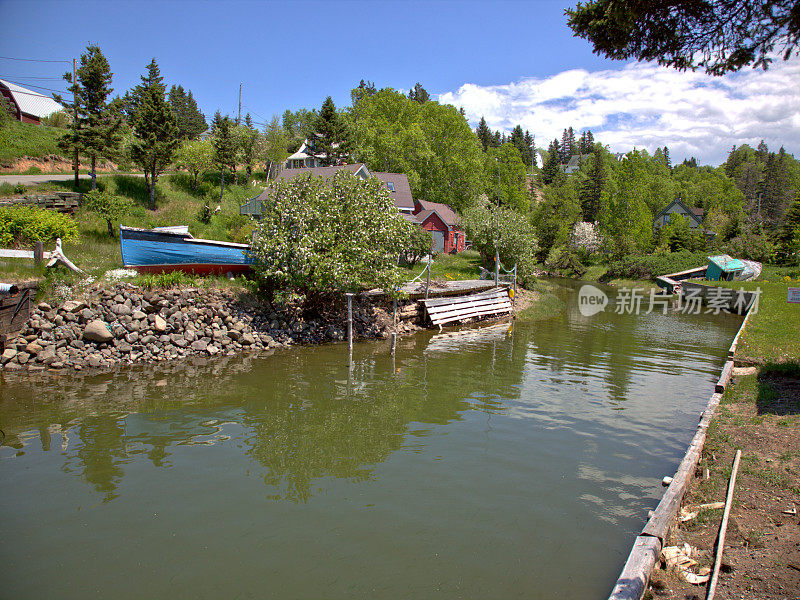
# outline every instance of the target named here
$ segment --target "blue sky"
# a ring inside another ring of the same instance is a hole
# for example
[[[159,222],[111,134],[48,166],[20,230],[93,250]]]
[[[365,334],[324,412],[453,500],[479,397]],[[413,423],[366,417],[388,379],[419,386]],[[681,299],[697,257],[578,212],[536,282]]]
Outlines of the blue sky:
[[[543,0],[507,2],[390,2],[386,1],[272,2],[209,2],[182,0],[135,2],[108,0],[101,2],[57,2],[0,0],[0,22],[4,23],[0,57],[64,60],[79,56],[89,42],[99,45],[113,67],[115,94],[136,85],[148,62],[155,56],[167,84],[181,84],[192,91],[207,117],[217,110],[236,116],[239,82],[243,82],[243,110],[262,122],[288,108],[318,108],[329,94],[339,107],[350,103],[349,91],[363,78],[381,87],[409,88],[418,80],[436,98],[464,107],[473,124],[484,114],[493,128],[509,128],[519,122],[537,136],[537,144],[547,143],[565,127],[591,128],[599,139],[618,151],[669,144],[675,161],[693,153],[703,162],[720,163],[732,143],[753,142],[754,134],[797,154],[800,150],[800,101],[795,90],[785,94],[780,88],[797,76],[796,61],[770,70],[769,97],[765,99],[759,71],[744,73],[741,81],[708,80],[705,76],[669,72],[651,65],[628,65],[594,56],[588,43],[572,36],[563,13],[568,3]],[[63,87],[63,82],[31,77],[60,77],[70,64],[0,60],[0,77],[24,84]],[[710,108],[744,93],[740,114],[763,114],[755,124],[719,123]],[[657,106],[664,95],[651,85],[653,79],[687,97],[668,93],[670,105],[661,110]],[[666,120],[662,115],[683,104],[686,110]],[[708,116],[698,124],[684,122],[704,113]],[[637,97],[636,105],[628,107],[630,97]],[[765,134],[756,133],[763,121]],[[690,134],[701,129],[703,138]],[[648,108],[646,94],[654,97]]]

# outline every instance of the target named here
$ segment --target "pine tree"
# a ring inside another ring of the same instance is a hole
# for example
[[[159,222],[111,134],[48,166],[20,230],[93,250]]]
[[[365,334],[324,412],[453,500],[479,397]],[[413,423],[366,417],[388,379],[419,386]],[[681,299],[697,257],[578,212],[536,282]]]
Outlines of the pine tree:
[[[776,237],[776,243],[780,260],[785,264],[790,265],[795,265],[800,264],[800,194],[799,192],[786,212],[782,223]]]
[[[219,167],[221,172],[220,181],[220,201],[222,201],[224,190],[225,171],[228,167],[232,172],[235,171],[237,154],[237,144],[233,132],[233,125],[229,116],[222,117],[220,112],[216,111],[212,124],[212,142],[214,149],[214,161]]]
[[[492,144],[492,134],[488,126],[484,117],[482,116],[477,128],[476,129],[476,134],[485,153]]]
[[[354,108],[362,99],[374,96],[377,92],[374,82],[361,79],[358,87],[351,90],[351,103]]]
[[[141,77],[142,83],[135,88],[132,95],[135,100],[134,120],[132,125],[134,137],[131,152],[133,160],[145,171],[145,179],[150,191],[150,209],[155,210],[155,191],[158,177],[170,163],[174,151],[178,144],[178,129],[175,116],[165,98],[166,89],[156,62],[153,58],[148,67],[147,75]]]
[[[258,150],[260,134],[253,126],[253,120],[248,112],[245,118],[245,124],[242,129],[241,140],[241,152],[243,161],[246,167],[246,176],[248,182],[252,175],[252,171]]]
[[[577,146],[573,128],[569,127],[568,129],[564,129],[561,142],[559,159],[562,165],[568,163],[572,155],[577,154],[576,150]]]
[[[523,160],[527,166],[532,166],[533,162],[533,154],[535,150],[534,145],[534,138],[527,129],[524,135],[525,154],[524,152],[523,156]]]
[[[560,171],[560,145],[558,140],[554,139],[551,143],[548,149],[548,155],[542,170],[542,180],[545,185],[551,184],[557,177]]]
[[[336,111],[332,98],[328,96],[324,102],[316,122],[314,146],[314,155],[321,160],[323,166],[341,165],[349,156],[351,151],[351,140],[346,124]]]
[[[78,149],[88,155],[91,161],[91,188],[96,190],[96,163],[98,158],[112,158],[116,155],[121,137],[121,119],[106,101],[113,90],[110,86],[112,78],[109,64],[97,45],[89,45],[86,53],[81,55],[80,66],[77,70],[77,81],[70,88],[73,94],[73,103],[61,103],[76,116],[70,133],[66,135],[62,146],[66,149]],[[64,78],[71,82],[72,74],[67,73]]]
[[[526,165],[525,158],[530,156],[530,150],[526,145],[524,132],[519,124],[512,131],[509,142],[518,150],[523,161]]]
[[[589,176],[583,184],[580,191],[580,199],[582,215],[583,220],[587,222],[593,222],[597,221],[600,213],[602,192],[606,182],[607,178],[604,162],[603,153],[600,148],[595,148],[592,157],[592,164],[589,172]]]
[[[409,91],[408,98],[411,100],[422,104],[430,100],[430,97],[428,93],[421,84],[417,82],[413,89]]]
[[[672,165],[669,150],[667,146],[664,146],[663,150],[664,160],[666,165],[668,169],[672,170]]]
[[[168,101],[176,117],[179,139],[194,139],[204,131],[207,127],[205,117],[198,107],[196,102],[193,97],[191,91],[187,93],[181,85],[177,86],[173,85],[169,92]]]

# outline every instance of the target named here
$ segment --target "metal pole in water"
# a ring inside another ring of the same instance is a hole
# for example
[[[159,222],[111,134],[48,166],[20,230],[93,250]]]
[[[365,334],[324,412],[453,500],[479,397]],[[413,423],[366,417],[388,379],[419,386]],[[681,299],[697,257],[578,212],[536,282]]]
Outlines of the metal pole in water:
[[[390,350],[392,355],[396,354],[395,353],[396,343],[396,338],[397,334],[394,332],[391,333]]]
[[[393,299],[393,325],[396,326],[397,324],[397,299]]]
[[[428,299],[430,283],[431,276],[432,258],[432,254],[429,254],[428,259],[427,274],[427,278],[425,294],[425,299]]]
[[[353,318],[352,303],[353,293],[346,293],[348,306],[347,311],[347,328],[348,348],[352,353],[353,343]]]
[[[43,247],[43,243],[37,240],[34,247],[34,262],[36,266],[40,265],[43,261],[44,254]]]

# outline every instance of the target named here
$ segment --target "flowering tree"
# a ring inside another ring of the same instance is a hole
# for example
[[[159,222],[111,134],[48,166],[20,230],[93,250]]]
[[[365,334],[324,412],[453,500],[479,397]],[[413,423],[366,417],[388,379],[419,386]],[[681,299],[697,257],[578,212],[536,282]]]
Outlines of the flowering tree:
[[[602,240],[593,223],[580,221],[574,224],[570,241],[570,245],[577,250],[582,250],[589,254],[592,254],[599,251],[602,245]]]
[[[397,265],[399,254],[409,246],[412,225],[401,217],[388,193],[377,179],[362,179],[343,169],[327,181],[309,174],[273,183],[268,204],[258,227],[252,250],[256,270],[271,291],[283,290],[293,294],[312,295],[361,290],[374,285],[390,291],[398,287],[404,277]]]

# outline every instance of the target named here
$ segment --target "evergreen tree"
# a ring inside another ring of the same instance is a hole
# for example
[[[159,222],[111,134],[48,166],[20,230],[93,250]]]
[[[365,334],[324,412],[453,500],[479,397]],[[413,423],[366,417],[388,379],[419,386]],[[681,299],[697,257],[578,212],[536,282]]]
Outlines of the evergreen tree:
[[[177,86],[173,85],[169,92],[168,101],[176,117],[179,139],[193,139],[200,135],[207,127],[205,117],[198,107],[196,102],[193,97],[191,91],[186,92],[182,86]]]
[[[142,83],[136,87],[132,95],[135,100],[133,127],[134,138],[131,149],[132,159],[143,169],[150,194],[150,209],[155,210],[155,191],[158,177],[170,163],[174,151],[178,144],[178,130],[175,116],[165,98],[166,89],[156,62],[153,58],[148,67],[147,75],[141,77]]]
[[[570,158],[577,153],[577,144],[576,142],[573,128],[571,127],[565,129],[562,135],[560,150],[560,160],[561,164],[565,164],[569,162]]]
[[[485,153],[489,147],[493,145],[493,137],[484,117],[482,116],[480,121],[476,130],[476,134],[483,148]]]
[[[431,99],[428,93],[421,84],[417,82],[413,89],[409,91],[408,98],[413,101],[423,104]]]
[[[341,165],[349,156],[351,151],[351,142],[347,125],[344,120],[337,112],[331,97],[329,95],[324,102],[316,122],[314,145],[314,155],[321,161],[324,166]]]
[[[523,156],[523,160],[526,166],[532,166],[533,162],[533,155],[535,150],[534,145],[534,138],[527,129],[524,135],[525,154],[524,152]]]
[[[560,146],[558,140],[554,139],[551,143],[548,149],[548,154],[542,170],[542,182],[546,185],[550,185],[556,178],[561,171],[560,166]]]
[[[224,192],[225,170],[230,168],[231,172],[235,171],[237,154],[237,143],[233,131],[233,123],[229,116],[223,117],[219,111],[216,111],[212,124],[212,142],[214,150],[214,163],[219,167],[221,172],[220,179],[220,201],[222,201]]]
[[[671,170],[672,169],[672,165],[669,150],[667,146],[664,146],[663,150],[663,154],[666,167]]]
[[[76,71],[77,79],[70,88],[73,94],[73,103],[62,102],[75,118],[71,130],[64,138],[62,148],[82,151],[88,155],[91,161],[91,188],[96,190],[96,163],[98,158],[112,158],[116,155],[121,136],[121,119],[109,105],[108,97],[113,90],[110,86],[112,78],[109,64],[97,45],[88,45],[86,53],[81,55],[80,66]],[[71,82],[73,74],[67,73],[64,78]]]
[[[509,141],[518,151],[523,163],[528,164],[529,160],[525,163],[525,157],[530,157],[530,150],[525,141],[525,136],[520,125],[517,125],[512,131]]]
[[[590,222],[596,222],[600,216],[602,194],[607,178],[602,148],[596,147],[592,157],[592,163],[588,177],[581,187],[580,192],[580,200],[582,216],[583,221]]]
[[[776,237],[776,242],[779,258],[784,264],[791,265],[796,265],[800,264],[800,193],[798,193],[791,205],[784,215],[784,219]]]
[[[241,156],[246,168],[246,175],[248,182],[252,174],[252,170],[258,151],[260,136],[258,130],[253,127],[253,120],[248,112],[245,118],[245,125],[241,129],[240,136]]]

